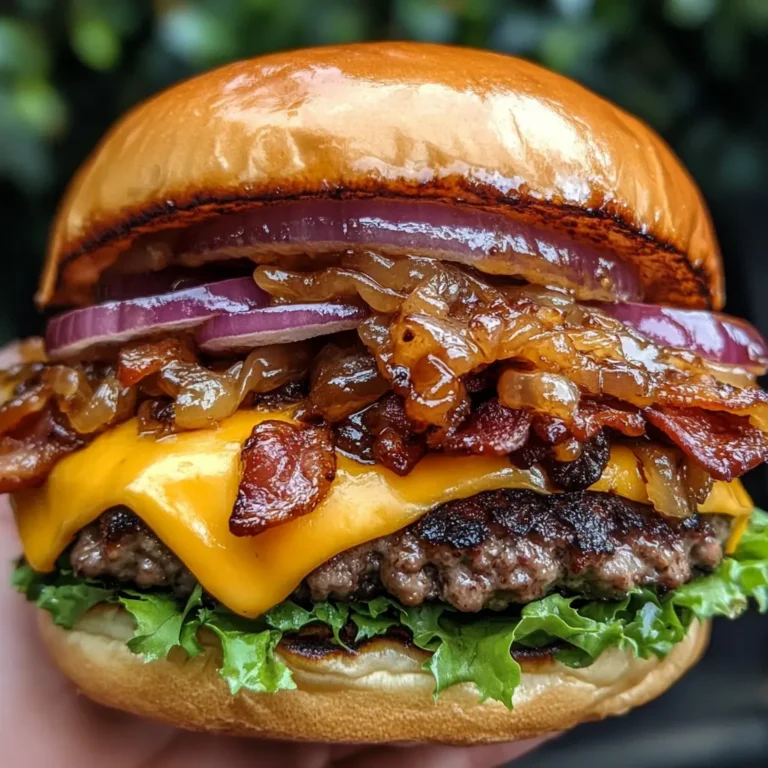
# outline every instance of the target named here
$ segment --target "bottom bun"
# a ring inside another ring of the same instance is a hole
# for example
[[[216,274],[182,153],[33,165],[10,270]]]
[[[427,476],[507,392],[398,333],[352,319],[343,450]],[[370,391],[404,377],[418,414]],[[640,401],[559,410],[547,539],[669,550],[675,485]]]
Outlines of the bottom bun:
[[[365,743],[388,742],[435,742],[465,745],[524,739],[570,728],[582,722],[621,714],[662,694],[698,660],[707,645],[709,625],[693,623],[685,639],[663,660],[642,660],[614,649],[604,652],[592,666],[572,670],[544,654],[519,657],[524,674],[515,694],[513,712],[494,700],[480,703],[476,689],[468,683],[448,689],[433,701],[433,678],[421,669],[426,654],[402,642],[388,639],[375,640],[355,652],[333,649],[317,641],[282,643],[277,653],[291,669],[298,689],[271,694],[243,691],[233,697],[217,672],[221,654],[215,638],[200,636],[206,652],[191,660],[180,649],[165,660],[145,663],[124,645],[134,631],[131,617],[120,608],[93,609],[71,632],[55,626],[47,613],[40,612],[40,631],[58,666],[87,696],[103,704],[189,729],[267,738]]]

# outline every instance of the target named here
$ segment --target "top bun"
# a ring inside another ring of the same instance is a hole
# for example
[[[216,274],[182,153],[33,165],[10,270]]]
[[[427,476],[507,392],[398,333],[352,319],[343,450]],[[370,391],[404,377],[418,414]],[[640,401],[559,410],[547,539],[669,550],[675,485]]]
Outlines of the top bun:
[[[304,196],[382,196],[457,201],[501,212],[605,246],[638,265],[647,301],[719,309],[723,302],[722,268],[710,218],[697,187],[667,145],[647,126],[574,82],[522,60],[483,51],[418,43],[370,43],[292,51],[235,63],[177,85],[133,109],[113,127],[71,183],[54,224],[38,298],[39,304],[80,302],[99,275],[138,234],[269,201]]]

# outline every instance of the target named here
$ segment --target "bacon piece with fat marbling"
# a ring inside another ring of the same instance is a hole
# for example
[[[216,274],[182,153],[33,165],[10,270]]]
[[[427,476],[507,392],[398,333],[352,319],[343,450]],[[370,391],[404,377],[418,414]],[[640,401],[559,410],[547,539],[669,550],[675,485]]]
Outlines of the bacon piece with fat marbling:
[[[768,459],[768,441],[761,430],[751,425],[748,417],[722,412],[705,411],[697,408],[646,408],[643,412],[646,419],[704,468],[714,479],[729,481],[739,477]]]
[[[229,525],[232,534],[239,537],[256,535],[268,529],[312,512],[329,490],[336,473],[336,458],[330,430],[323,427],[305,426],[277,420],[266,420],[254,427],[241,452],[242,475]]]
[[[582,443],[587,443],[601,433],[607,427],[628,437],[641,437],[645,432],[646,424],[642,413],[631,406],[619,405],[583,397],[577,411],[571,422],[567,424],[562,419],[537,411],[533,417],[532,430],[543,443],[555,446],[571,437]]]
[[[340,422],[334,425],[335,443],[342,452],[365,464],[377,463],[401,476],[408,475],[427,452],[427,444],[425,434],[417,431],[405,412],[402,399],[394,393],[390,393],[371,405],[350,415]]]
[[[50,406],[24,420],[18,428],[0,438],[0,493],[7,493],[41,485],[57,462],[70,453],[82,447],[86,441],[62,424]]]
[[[523,447],[528,440],[532,421],[532,416],[528,411],[510,408],[502,404],[496,397],[482,403],[473,410],[468,418],[457,427],[448,430],[444,433],[439,433],[439,444],[431,447],[440,447],[447,452],[483,455],[505,456]]]
[[[586,398],[582,398],[576,419],[571,427],[571,431],[574,437],[581,442],[587,442],[601,433],[603,429],[610,428],[628,437],[641,437],[645,432],[645,420],[639,411],[627,405],[620,405]]]
[[[407,475],[425,455],[427,447],[424,435],[415,431],[405,411],[403,400],[396,395],[390,394],[381,399],[366,414],[366,424],[374,435],[372,450],[375,461],[401,476]]]

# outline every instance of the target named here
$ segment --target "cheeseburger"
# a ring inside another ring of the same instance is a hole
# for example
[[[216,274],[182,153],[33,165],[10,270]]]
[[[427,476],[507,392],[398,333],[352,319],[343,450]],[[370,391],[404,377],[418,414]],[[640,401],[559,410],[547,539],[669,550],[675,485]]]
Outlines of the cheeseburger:
[[[39,607],[39,629],[56,663],[85,694],[104,704],[189,728],[267,737],[353,742],[488,742],[530,737],[628,710],[661,694],[695,663],[707,645],[708,619],[768,605],[768,517],[756,511],[739,478],[768,458],[768,396],[755,383],[768,364],[768,347],[754,327],[719,312],[724,300],[721,258],[702,195],[668,147],[644,124],[576,84],[524,61],[485,52],[411,43],[377,43],[294,51],[236,63],[175,86],[134,109],[111,130],[70,184],[53,226],[37,303],[52,310],[42,350],[30,345],[2,378],[0,491],[10,493],[23,551],[12,577],[19,590]]]

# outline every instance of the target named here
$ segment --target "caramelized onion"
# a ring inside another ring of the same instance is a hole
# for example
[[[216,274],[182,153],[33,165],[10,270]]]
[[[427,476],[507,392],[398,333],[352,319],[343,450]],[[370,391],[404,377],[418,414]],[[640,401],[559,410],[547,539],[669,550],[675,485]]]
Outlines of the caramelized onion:
[[[283,303],[323,302],[332,299],[353,299],[359,296],[376,312],[394,312],[403,302],[405,295],[385,288],[366,275],[342,268],[332,267],[320,273],[308,273],[294,272],[280,268],[258,267],[253,275],[257,285],[268,293],[281,299]]]
[[[455,424],[466,415],[467,397],[461,378],[498,361],[513,361],[519,366],[569,380],[568,390],[593,397],[609,397],[640,408],[654,404],[677,407],[695,404],[702,408],[746,414],[764,429],[768,422],[768,396],[755,386],[740,387],[718,378],[710,365],[691,352],[661,346],[599,310],[577,303],[567,295],[529,286],[499,288],[455,266],[417,264],[420,279],[393,315],[377,314],[360,325],[360,337],[376,357],[381,372],[404,399],[410,419],[443,427],[446,421]],[[402,266],[389,282],[387,269],[380,269],[375,276],[384,289],[402,290]],[[541,397],[542,406],[557,413],[564,407],[553,396],[549,403]],[[522,395],[506,391],[510,407],[519,407]],[[315,285],[322,285],[323,275],[317,272]]]
[[[310,400],[313,410],[332,423],[340,421],[349,415],[361,410],[383,396],[389,388],[387,381],[379,374],[374,358],[365,350],[352,345],[345,347],[330,343],[324,346],[313,362],[310,378]]]
[[[306,376],[310,362],[310,349],[306,344],[297,343],[290,345],[279,345],[263,347],[253,352],[243,361],[237,362],[224,372],[218,373],[204,367],[198,363],[179,360],[166,365],[157,375],[157,385],[163,393],[173,398],[174,424],[179,429],[188,430],[209,427],[231,416],[240,406],[248,394],[271,391],[295,379]]]
[[[525,372],[514,370],[508,370],[503,372],[499,378],[497,386],[500,400],[507,406],[514,409],[523,408],[543,412],[561,419],[568,424],[573,422],[577,415],[581,396],[579,389],[564,376],[542,372]]]
[[[94,433],[126,420],[134,414],[136,403],[136,390],[121,384],[114,372],[110,370],[93,386],[83,371],[62,366],[53,366],[46,370],[45,379],[54,394],[59,409],[67,418],[72,428],[80,435],[86,435]]]
[[[696,512],[696,499],[692,498],[686,483],[686,466],[682,454],[673,449],[665,448],[655,444],[635,446],[634,451],[640,461],[650,501],[657,511],[669,517],[684,518]]]

